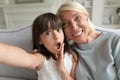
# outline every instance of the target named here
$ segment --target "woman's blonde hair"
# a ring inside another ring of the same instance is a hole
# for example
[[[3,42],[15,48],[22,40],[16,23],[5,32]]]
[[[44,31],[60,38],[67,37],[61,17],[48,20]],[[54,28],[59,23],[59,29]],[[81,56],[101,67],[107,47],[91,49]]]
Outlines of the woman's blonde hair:
[[[61,5],[57,12],[57,15],[60,17],[62,15],[62,11],[66,11],[69,10],[73,11],[77,11],[81,13],[85,14],[89,16],[89,14],[87,10],[84,6],[79,3],[74,1],[69,1],[71,2],[67,2]],[[89,22],[91,32],[94,32],[95,31],[95,27],[94,26],[90,20],[90,18],[88,22]]]

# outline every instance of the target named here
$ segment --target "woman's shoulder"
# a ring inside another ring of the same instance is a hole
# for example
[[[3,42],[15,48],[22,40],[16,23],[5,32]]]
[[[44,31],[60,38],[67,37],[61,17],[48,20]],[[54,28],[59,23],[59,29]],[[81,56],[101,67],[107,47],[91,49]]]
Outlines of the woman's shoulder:
[[[120,39],[120,34],[113,32],[107,32],[107,35],[111,37],[113,39]]]
[[[107,39],[111,45],[115,47],[116,45],[120,45],[120,34],[113,32],[104,32],[105,37],[104,35],[105,39]]]
[[[116,38],[120,39],[120,34],[119,33],[111,32],[103,32],[102,35],[102,37],[108,38],[107,37],[112,39]]]

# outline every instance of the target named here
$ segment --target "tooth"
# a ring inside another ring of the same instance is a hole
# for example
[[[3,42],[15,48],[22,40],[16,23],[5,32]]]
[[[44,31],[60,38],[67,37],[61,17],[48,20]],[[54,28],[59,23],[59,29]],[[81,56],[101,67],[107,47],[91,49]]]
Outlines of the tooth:
[[[77,36],[81,34],[83,32],[81,31],[75,34],[72,35]]]

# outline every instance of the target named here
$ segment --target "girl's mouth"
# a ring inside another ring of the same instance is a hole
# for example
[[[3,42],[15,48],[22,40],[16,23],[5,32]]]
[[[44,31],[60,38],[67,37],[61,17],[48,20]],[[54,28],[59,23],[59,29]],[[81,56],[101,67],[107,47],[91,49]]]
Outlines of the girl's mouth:
[[[57,43],[55,46],[56,49],[59,50],[60,50],[61,44],[62,43]]]

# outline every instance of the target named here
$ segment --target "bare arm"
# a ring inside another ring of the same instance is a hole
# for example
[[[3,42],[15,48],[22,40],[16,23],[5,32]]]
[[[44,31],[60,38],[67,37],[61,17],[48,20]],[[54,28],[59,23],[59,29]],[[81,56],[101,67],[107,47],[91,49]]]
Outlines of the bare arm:
[[[78,58],[76,53],[74,52],[72,52],[72,61],[73,65],[72,63],[72,69],[70,75],[74,78],[72,79],[76,79],[75,74],[76,67],[78,62]]]
[[[5,64],[12,65],[13,66],[24,67],[34,69],[36,69],[36,67],[42,68],[40,67],[42,66],[44,61],[44,57],[38,53],[32,54],[27,53],[27,52],[22,49],[17,47],[4,44],[1,44],[0,42],[0,63]]]
[[[63,69],[61,66],[62,70],[61,68],[61,73],[63,77],[63,80],[76,80],[75,73],[77,62],[77,55],[75,53],[71,56],[73,57],[72,64],[72,68],[70,74],[69,74],[63,64]]]

